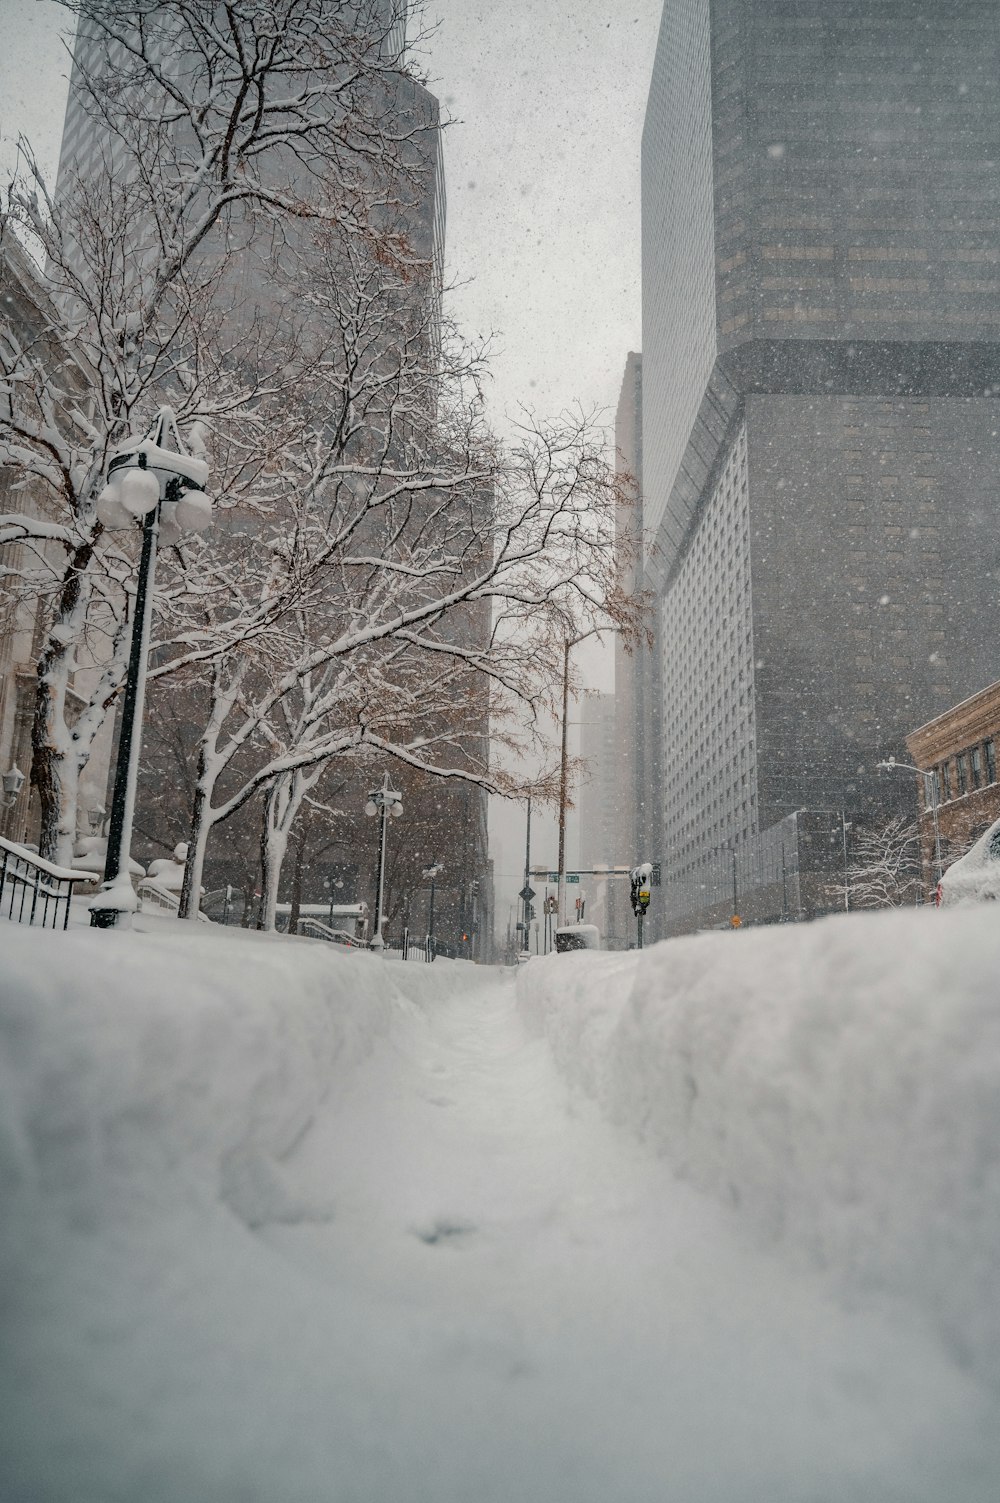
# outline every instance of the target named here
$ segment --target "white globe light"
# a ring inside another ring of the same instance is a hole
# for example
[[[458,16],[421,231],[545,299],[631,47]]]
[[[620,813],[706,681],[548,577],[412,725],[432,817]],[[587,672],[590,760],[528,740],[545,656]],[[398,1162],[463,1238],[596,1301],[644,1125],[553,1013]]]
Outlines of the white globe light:
[[[402,804],[401,801],[393,804],[391,808],[391,811],[394,816],[401,816],[403,812]]]
[[[126,470],[117,481],[121,501],[128,510],[136,518],[144,516],[154,509],[160,498],[159,483],[153,474],[136,466]]]
[[[182,531],[199,533],[205,531],[213,524],[213,511],[211,498],[202,491],[193,490],[185,492],[177,504],[176,521]]]
[[[159,546],[164,547],[173,547],[181,540],[183,533],[176,516],[176,503],[170,502],[164,502],[161,510],[159,530]]]
[[[367,816],[374,816],[377,812],[377,805],[371,800],[366,802],[364,811]]]
[[[105,485],[97,500],[97,516],[103,526],[110,530],[122,530],[134,527],[135,517],[123,503],[117,482],[113,481]]]

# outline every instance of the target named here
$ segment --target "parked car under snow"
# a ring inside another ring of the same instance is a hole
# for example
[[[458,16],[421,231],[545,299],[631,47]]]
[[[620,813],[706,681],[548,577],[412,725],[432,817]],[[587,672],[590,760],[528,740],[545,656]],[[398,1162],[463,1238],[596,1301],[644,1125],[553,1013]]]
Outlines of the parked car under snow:
[[[596,950],[600,948],[600,933],[596,926],[588,924],[577,924],[559,927],[555,931],[555,948],[559,954],[583,949]]]
[[[967,853],[949,866],[942,876],[937,889],[937,904],[947,906],[969,902],[994,901],[1000,898],[1000,819],[997,819],[972,846]]]

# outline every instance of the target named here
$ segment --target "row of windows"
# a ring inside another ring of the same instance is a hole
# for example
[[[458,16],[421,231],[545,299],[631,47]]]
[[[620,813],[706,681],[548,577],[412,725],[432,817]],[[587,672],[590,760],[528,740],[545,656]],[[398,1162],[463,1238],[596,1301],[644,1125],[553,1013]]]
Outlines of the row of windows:
[[[692,540],[678,578],[665,603],[664,628],[668,651],[664,667],[664,705],[673,730],[672,764],[666,778],[664,815],[672,873],[702,871],[722,845],[746,842],[756,827],[756,771],[753,736],[753,650],[750,599],[750,544],[746,434],[740,430]]]
[[[938,764],[933,772],[936,796],[939,802],[947,802],[983,787],[996,783],[997,777],[995,738],[991,737]]]

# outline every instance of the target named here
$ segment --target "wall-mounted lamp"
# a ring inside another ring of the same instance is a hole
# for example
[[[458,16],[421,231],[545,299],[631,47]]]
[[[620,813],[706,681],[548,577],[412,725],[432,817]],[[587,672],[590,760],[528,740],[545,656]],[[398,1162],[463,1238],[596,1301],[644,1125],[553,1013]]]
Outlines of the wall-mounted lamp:
[[[2,774],[2,782],[3,796],[0,802],[4,808],[12,808],[16,802],[26,779],[25,774],[13,763],[7,772]]]

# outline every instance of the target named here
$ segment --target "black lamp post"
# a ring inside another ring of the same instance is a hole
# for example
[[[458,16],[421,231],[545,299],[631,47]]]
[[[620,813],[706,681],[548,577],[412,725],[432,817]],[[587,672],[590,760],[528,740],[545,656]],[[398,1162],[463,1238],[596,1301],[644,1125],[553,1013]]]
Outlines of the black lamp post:
[[[428,952],[433,956],[434,950],[434,937],[435,933],[434,920],[435,887],[436,877],[443,871],[443,865],[434,861],[431,865],[423,870],[422,875],[424,879],[430,879],[430,898],[427,943]]]
[[[187,454],[172,409],[162,407],[147,437],[128,439],[113,451],[107,467],[107,482],[97,502],[97,517],[109,530],[125,530],[142,523],[142,544],[137,581],[130,652],[123,704],[103,884],[90,906],[92,927],[112,928],[137,907],[129,870],[130,853],[145,694],[155,566],[158,541],[171,545],[187,532],[200,532],[212,524],[212,504],[204,489],[208,476],[208,463]],[[172,436],[176,449],[166,449],[163,441]]]
[[[400,817],[403,812],[401,794],[389,787],[389,775],[385,772],[381,788],[371,791],[365,807],[365,814],[373,817],[380,814],[376,900],[376,908],[372,948],[380,950],[384,947],[382,928],[383,917],[386,837],[386,827],[389,814]]]

